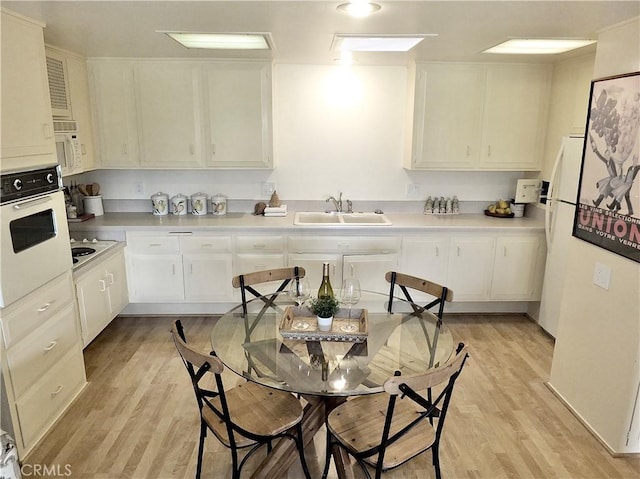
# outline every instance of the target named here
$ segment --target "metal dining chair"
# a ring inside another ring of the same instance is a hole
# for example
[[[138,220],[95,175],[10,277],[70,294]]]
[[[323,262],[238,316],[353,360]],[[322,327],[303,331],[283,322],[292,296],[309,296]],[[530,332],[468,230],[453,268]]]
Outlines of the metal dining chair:
[[[444,424],[454,387],[468,356],[467,349],[464,344],[460,343],[453,358],[442,366],[431,369],[421,374],[401,376],[399,371],[384,382],[384,393],[357,397],[335,408],[326,419],[327,431],[326,456],[323,479],[327,478],[333,447],[342,448],[358,462],[368,479],[372,478],[367,466],[375,467],[375,478],[380,479],[382,472],[398,467],[431,448],[436,479],[441,479],[439,448]],[[428,401],[417,391],[443,386],[434,401]],[[440,412],[433,424],[433,414],[438,408]]]
[[[251,293],[255,298],[259,298],[266,303],[263,310],[271,306],[279,294],[283,292],[292,280],[296,280],[304,277],[307,271],[302,267],[294,266],[294,267],[264,270],[243,274],[236,276],[232,279],[232,287],[240,289],[242,301],[243,313],[247,315],[247,293]],[[274,282],[275,281],[282,281],[275,292],[269,292],[269,294],[264,295],[253,287],[257,285]]]
[[[453,301],[453,291],[450,289],[437,283],[417,277],[393,271],[388,271],[385,276],[386,281],[390,283],[390,288],[388,306],[388,311],[392,313],[392,308],[394,296],[394,290],[396,285],[400,288],[409,302],[415,305],[416,303],[412,298],[408,289],[409,288],[426,293],[436,298],[422,308],[428,310],[438,306],[437,316],[441,321],[443,316],[445,303]]]
[[[197,479],[201,476],[202,462],[205,438],[210,430],[222,444],[231,450],[233,471],[232,478],[239,479],[241,470],[249,458],[265,444],[270,452],[273,440],[280,438],[289,438],[296,443],[305,477],[311,479],[304,455],[301,422],[303,418],[303,409],[301,403],[290,393],[276,390],[250,382],[242,383],[225,391],[222,379],[222,374],[225,368],[213,351],[208,355],[199,352],[187,344],[180,320],[175,320],[171,332],[176,347],[189,374],[194,390],[200,414],[200,434],[196,474]],[[206,389],[200,384],[207,374],[215,376],[215,390]],[[239,462],[238,452],[242,449],[248,449],[243,458]]]

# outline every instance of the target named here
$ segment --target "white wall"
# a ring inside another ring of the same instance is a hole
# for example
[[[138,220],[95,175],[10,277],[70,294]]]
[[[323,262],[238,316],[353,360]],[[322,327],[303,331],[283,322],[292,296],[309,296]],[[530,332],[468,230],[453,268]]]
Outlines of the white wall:
[[[356,204],[360,201],[423,201],[428,195],[448,196],[457,195],[461,201],[494,201],[500,198],[510,198],[515,192],[515,182],[523,173],[501,172],[415,172],[403,169],[405,122],[407,107],[407,68],[398,66],[356,66],[349,69],[331,66],[277,64],[274,70],[274,155],[276,166],[273,171],[172,171],[116,170],[91,173],[88,177],[101,183],[104,199],[145,199],[157,191],[190,194],[200,191],[210,194],[222,193],[231,199],[262,200],[262,181],[274,182],[281,200],[322,200],[341,191]],[[407,186],[412,183],[418,186],[419,194],[411,196],[407,195]],[[134,185],[144,181],[144,195],[136,195]]]
[[[572,237],[570,245],[569,264],[551,373],[549,383],[614,453],[640,453],[640,404],[636,404],[638,388],[640,383],[640,264]],[[640,71],[640,18],[599,33],[594,72],[595,78]],[[611,268],[611,284],[609,290],[601,289],[592,283],[594,268],[597,261]],[[640,185],[634,185],[636,195]]]

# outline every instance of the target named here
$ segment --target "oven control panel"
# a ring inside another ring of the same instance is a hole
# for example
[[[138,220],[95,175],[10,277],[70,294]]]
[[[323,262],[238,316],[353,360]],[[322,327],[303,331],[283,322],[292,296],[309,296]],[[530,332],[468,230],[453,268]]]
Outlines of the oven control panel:
[[[0,204],[6,203],[18,200],[41,195],[59,190],[63,188],[61,171],[59,164],[46,168],[9,173],[1,175],[0,180]]]

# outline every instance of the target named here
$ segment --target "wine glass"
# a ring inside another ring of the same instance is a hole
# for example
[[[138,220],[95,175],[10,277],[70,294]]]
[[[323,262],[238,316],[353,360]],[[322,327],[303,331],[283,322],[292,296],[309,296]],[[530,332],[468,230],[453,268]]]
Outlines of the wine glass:
[[[305,278],[292,278],[288,291],[289,297],[297,303],[297,309],[301,308],[302,304],[310,297],[310,286],[308,280]],[[305,329],[308,327],[308,323],[301,321],[296,321],[293,325],[293,329]]]
[[[361,297],[361,290],[359,281],[355,278],[346,278],[343,282],[340,292],[340,298],[341,302],[348,305],[349,309],[349,319],[351,319],[351,312],[352,306],[358,303]],[[358,325],[349,323],[340,328],[345,332],[354,332],[358,330]]]

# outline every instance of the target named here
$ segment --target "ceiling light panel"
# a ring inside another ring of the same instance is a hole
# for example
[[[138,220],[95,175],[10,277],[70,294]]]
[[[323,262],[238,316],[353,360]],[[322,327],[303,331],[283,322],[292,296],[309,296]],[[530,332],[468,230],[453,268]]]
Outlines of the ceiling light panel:
[[[565,52],[585,46],[596,42],[595,40],[581,39],[511,39],[486,50],[482,53],[509,54],[556,54]]]
[[[265,33],[199,33],[177,32],[159,32],[164,33],[187,48],[196,49],[214,49],[237,50],[270,50],[270,44]]]
[[[378,35],[374,36],[358,35],[349,35],[335,34],[331,49],[339,51],[366,52],[406,52],[410,50],[422,41],[426,36],[437,36],[436,34],[420,35]]]

